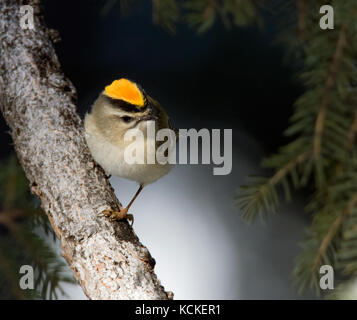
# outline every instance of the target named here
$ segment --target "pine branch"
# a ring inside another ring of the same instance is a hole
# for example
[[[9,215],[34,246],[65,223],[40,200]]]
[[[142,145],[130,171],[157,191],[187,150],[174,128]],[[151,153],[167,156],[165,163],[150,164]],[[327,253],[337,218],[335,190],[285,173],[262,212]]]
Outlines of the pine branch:
[[[176,25],[179,19],[180,9],[178,4],[176,0],[152,0],[152,17],[153,23],[160,26],[166,30],[171,33],[175,33],[176,29]]]
[[[11,294],[9,298],[15,298],[21,300],[25,298],[24,291],[22,291],[18,285],[18,275],[16,266],[12,263],[13,259],[7,254],[7,250],[0,241],[0,275],[2,275],[2,280],[7,283],[0,286],[1,291],[5,289],[7,291],[6,294],[7,295]]]
[[[197,29],[198,33],[203,33],[213,26],[214,22],[215,22],[218,11],[218,0],[191,0],[184,3],[184,8],[186,11],[185,18],[189,25]]]
[[[282,183],[285,191],[286,197],[289,198],[289,188],[287,180],[285,180],[287,175],[293,172],[295,168],[306,160],[310,154],[310,150],[307,150],[298,155],[293,159],[288,162],[282,167],[276,171],[274,175],[270,178],[257,178],[252,182],[250,186],[242,186],[240,194],[238,195],[237,202],[242,212],[242,216],[248,221],[252,221],[260,211],[262,218],[263,217],[262,213],[267,213],[267,212],[276,210],[279,202],[277,192],[275,188],[276,184]],[[295,185],[299,183],[295,180]]]
[[[26,178],[14,155],[12,153],[7,161],[0,164],[0,188],[4,191],[1,193],[2,203],[2,211],[0,211],[0,225],[6,229],[6,233],[2,236],[1,242],[8,242],[9,245],[2,245],[0,249],[1,262],[0,269],[4,283],[2,286],[2,291],[8,289],[10,295],[9,298],[25,299],[41,298],[39,292],[44,289],[42,284],[47,284],[48,288],[45,290],[49,292],[49,297],[55,297],[58,291],[62,292],[61,283],[66,282],[73,283],[73,278],[69,278],[66,274],[69,270],[53,250],[45,242],[32,232],[38,226],[42,227],[47,235],[55,233],[49,225],[47,216],[40,210],[34,208],[33,198],[30,194]],[[26,291],[19,290],[18,279],[18,270],[22,264],[29,264],[40,273],[35,284],[34,290]],[[4,293],[4,298],[9,295]],[[42,296],[43,300],[48,297]]]
[[[347,204],[345,208],[341,213],[335,220],[329,229],[327,233],[323,239],[320,246],[318,250],[318,252],[313,265],[313,271],[316,271],[317,269],[320,265],[322,257],[326,254],[327,249],[332,242],[334,238],[334,237],[338,231],[340,229],[343,222],[351,213],[357,202],[357,192],[350,200]]]
[[[343,24],[339,33],[339,35],[336,48],[328,75],[325,85],[325,88],[315,125],[315,129],[313,145],[313,154],[316,162],[319,160],[321,149],[321,142],[324,125],[326,115],[326,111],[329,103],[330,96],[330,92],[333,88],[335,84],[335,80],[337,73],[340,60],[342,55],[346,40],[346,24]]]
[[[313,214],[313,221],[304,241],[303,250],[297,260],[294,272],[301,289],[309,286],[320,292],[318,267],[322,264],[328,264],[334,267],[340,277],[342,286],[357,275],[357,212],[356,208],[357,194],[357,152],[355,141],[357,130],[356,96],[357,70],[355,61],[357,57],[355,13],[357,8],[353,1],[333,2],[337,19],[335,24],[341,29],[323,32],[318,28],[318,14],[319,4],[301,0],[296,0],[297,16],[296,26],[291,26],[285,30],[287,37],[294,50],[302,53],[304,66],[300,79],[305,84],[306,91],[296,102],[291,124],[285,133],[292,139],[291,143],[275,156],[269,158],[262,163],[275,170],[276,174],[272,177],[246,187],[243,202],[243,215],[248,208],[250,216],[260,210],[273,210],[276,203],[267,196],[263,202],[264,194],[275,191],[271,186],[282,184],[289,193],[289,185],[285,172],[297,155],[309,149],[310,153],[305,160],[291,170],[291,176],[295,181],[299,180],[299,186],[307,186],[313,171],[314,184],[309,187],[314,189],[306,210]],[[300,40],[296,41],[292,34],[299,32]],[[301,147],[305,144],[306,148]]]
[[[62,283],[66,283],[75,284],[76,282],[73,277],[68,275],[69,269],[65,263],[46,242],[45,240],[41,238],[32,231],[27,230],[26,227],[19,226],[12,222],[8,226],[12,236],[25,253],[27,257],[28,264],[34,267],[35,271],[37,272],[34,290],[40,293],[39,295],[43,299],[52,299],[57,297],[57,291],[64,293],[62,287]]]
[[[298,156],[293,160],[288,163],[283,167],[276,172],[271,179],[271,183],[274,184],[278,183],[281,179],[289,173],[295,166],[304,162],[310,153],[310,151],[309,150],[304,152]]]
[[[353,278],[340,284],[327,296],[328,299],[335,300],[357,300],[357,289],[356,291],[357,283],[357,278]]]

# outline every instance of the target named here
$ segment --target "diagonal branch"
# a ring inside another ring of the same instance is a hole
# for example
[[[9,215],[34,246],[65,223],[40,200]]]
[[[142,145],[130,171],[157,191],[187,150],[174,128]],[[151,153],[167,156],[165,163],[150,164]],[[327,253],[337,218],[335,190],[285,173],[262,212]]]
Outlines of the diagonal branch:
[[[334,221],[331,225],[328,231],[322,240],[315,259],[313,266],[313,270],[315,271],[318,267],[320,264],[322,257],[325,255],[328,248],[343,222],[350,214],[357,203],[357,194],[355,194],[348,202],[345,208],[341,213]]]
[[[271,178],[269,181],[270,184],[274,185],[276,184],[284,177],[297,165],[305,161],[308,156],[309,156],[310,152],[310,150],[308,150],[300,154],[294,159],[290,161],[277,171],[276,172]]]
[[[22,0],[0,0],[0,108],[9,126],[19,160],[31,184],[31,189],[41,200],[42,207],[47,214],[60,241],[63,254],[87,296],[92,299],[168,299],[167,295],[157,278],[153,270],[155,262],[146,248],[139,241],[131,227],[125,222],[110,222],[99,214],[106,209],[118,209],[118,201],[102,169],[95,164],[85,143],[81,120],[76,113],[76,91],[72,84],[63,74],[50,39],[50,32],[42,25],[43,19],[39,10],[39,0],[26,1],[34,8],[35,30],[21,29],[19,22],[19,10]]]
[[[324,92],[318,114],[315,124],[315,129],[313,145],[314,151],[314,158],[318,160],[321,150],[321,142],[322,136],[325,120],[327,108],[330,100],[330,92],[335,85],[336,77],[339,65],[343,51],[346,41],[346,24],[343,24],[340,30],[335,52],[332,61],[328,75],[326,80]]]
[[[260,208],[265,206],[267,210],[273,207],[272,205],[269,206],[267,201],[264,199],[269,192],[283,179],[297,166],[305,161],[311,153],[310,149],[306,151],[301,153],[295,158],[291,160],[278,170],[277,170],[273,176],[266,180],[255,189],[255,187],[252,193],[249,189],[245,192],[243,191],[238,197],[238,202],[241,206],[241,208],[244,212],[243,215],[249,218],[249,208],[253,208],[253,215],[259,212]]]

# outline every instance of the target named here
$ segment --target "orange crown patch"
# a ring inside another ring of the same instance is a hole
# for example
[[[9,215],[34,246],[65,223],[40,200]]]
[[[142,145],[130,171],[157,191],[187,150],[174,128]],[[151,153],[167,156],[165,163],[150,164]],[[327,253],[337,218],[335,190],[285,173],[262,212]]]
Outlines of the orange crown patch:
[[[124,78],[117,80],[113,81],[110,85],[105,87],[105,94],[110,97],[114,99],[119,99],[129,103],[140,107],[144,107],[145,102],[143,94],[136,84]]]

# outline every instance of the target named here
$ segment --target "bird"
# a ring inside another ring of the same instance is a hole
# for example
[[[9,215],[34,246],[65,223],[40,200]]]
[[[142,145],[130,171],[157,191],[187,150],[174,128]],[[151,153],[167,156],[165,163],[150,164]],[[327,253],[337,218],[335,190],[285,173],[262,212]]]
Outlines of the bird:
[[[157,148],[164,142],[155,142],[155,148],[147,148],[148,143],[151,138],[146,134],[149,121],[154,121],[156,130],[168,128],[173,129],[171,125],[167,114],[158,102],[148,95],[140,85],[133,81],[125,78],[121,78],[113,81],[110,85],[106,86],[94,103],[89,113],[85,115],[84,123],[85,139],[93,158],[104,170],[107,174],[135,181],[139,184],[139,188],[129,203],[125,208],[119,205],[119,212],[111,209],[104,210],[103,214],[112,220],[120,220],[127,219],[132,225],[134,221],[133,215],[128,213],[128,211],[145,186],[154,182],[169,173],[172,167],[170,163],[161,164],[156,161],[153,163],[147,163],[147,158],[154,155],[149,153],[156,152]],[[144,163],[133,163],[129,164],[124,158],[124,151],[130,142],[126,141],[124,138],[126,131],[136,128],[143,132],[144,137],[145,155],[145,159]]]

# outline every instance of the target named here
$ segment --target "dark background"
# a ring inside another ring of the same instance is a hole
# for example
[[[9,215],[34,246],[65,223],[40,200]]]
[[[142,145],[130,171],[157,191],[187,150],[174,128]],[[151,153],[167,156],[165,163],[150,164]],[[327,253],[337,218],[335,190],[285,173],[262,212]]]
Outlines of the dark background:
[[[221,25],[218,18],[215,27],[205,34],[199,36],[194,30],[182,24],[178,26],[177,35],[172,35],[152,24],[150,1],[133,2],[129,12],[122,14],[117,5],[106,15],[100,14],[106,1],[44,1],[48,26],[58,30],[63,40],[56,46],[58,56],[67,75],[78,89],[80,112],[85,112],[88,107],[87,101],[93,101],[104,86],[108,84],[108,79],[127,77],[141,83],[148,93],[160,101],[174,120],[176,119],[179,127],[185,127],[186,121],[211,119],[239,124],[255,136],[260,143],[270,149],[281,144],[282,131],[287,125],[287,120],[292,111],[291,107],[299,92],[297,84],[293,82],[294,76],[293,69],[283,62],[284,48],[274,43],[279,28],[274,23],[274,17],[267,13],[264,28],[232,28],[228,30]]]

